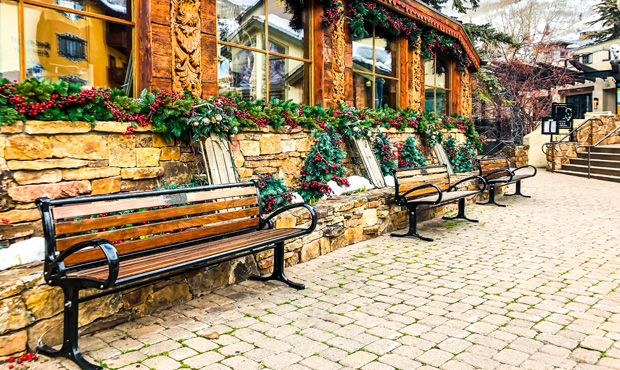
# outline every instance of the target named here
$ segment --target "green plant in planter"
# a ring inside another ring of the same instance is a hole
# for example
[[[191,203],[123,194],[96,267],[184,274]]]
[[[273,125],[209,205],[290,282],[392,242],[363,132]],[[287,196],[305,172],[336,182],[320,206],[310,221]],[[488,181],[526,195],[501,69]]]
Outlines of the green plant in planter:
[[[343,148],[343,143],[339,134],[335,132],[333,126],[326,126],[325,132],[313,132],[315,143],[311,148],[304,162],[301,172],[299,193],[306,202],[314,202],[320,200],[324,195],[330,196],[332,191],[328,184],[328,181],[334,181],[341,186],[349,186],[348,180],[344,177],[346,170],[342,163],[346,154]]]
[[[270,173],[263,174],[259,174],[257,181],[258,181],[258,186],[260,193],[260,206],[262,211],[266,213],[270,213],[275,210],[290,204],[292,200],[292,194],[282,180]]]
[[[373,151],[380,165],[381,171],[384,176],[390,175],[390,170],[394,168],[397,163],[393,145],[390,142],[386,133],[379,131],[375,136],[373,143]]]
[[[404,144],[398,147],[398,164],[399,168],[416,167],[420,167],[426,165],[428,161],[424,154],[423,148],[419,146],[416,140],[410,135],[409,135]]]

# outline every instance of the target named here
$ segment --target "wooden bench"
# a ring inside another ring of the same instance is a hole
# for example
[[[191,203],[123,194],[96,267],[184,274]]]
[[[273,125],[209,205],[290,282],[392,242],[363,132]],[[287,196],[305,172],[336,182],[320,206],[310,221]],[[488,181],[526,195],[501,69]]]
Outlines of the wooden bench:
[[[482,203],[477,203],[485,205],[490,204],[502,207],[507,205],[498,204],[495,199],[495,188],[497,187],[509,185],[515,183],[516,185],[516,190],[514,194],[507,194],[504,196],[512,196],[519,195],[527,198],[531,197],[521,194],[521,181],[524,179],[534,177],[538,171],[534,166],[528,165],[511,170],[507,157],[495,157],[493,158],[487,158],[478,160],[479,175],[485,178],[489,186],[489,201]],[[535,171],[532,173],[520,173],[518,174],[515,172],[529,167]]]
[[[479,222],[468,218],[465,214],[465,200],[469,197],[481,193],[486,187],[486,181],[480,176],[470,176],[451,185],[449,172],[446,165],[422,167],[393,169],[392,173],[395,180],[395,200],[398,205],[407,207],[410,213],[409,222],[409,231],[405,234],[391,234],[391,236],[400,237],[414,236],[422,240],[429,241],[434,239],[420,236],[417,230],[417,208],[422,205],[427,205],[434,207],[458,201],[458,214],[454,217],[443,217],[443,219],[463,219],[473,222]],[[477,178],[482,187],[475,190],[458,190],[459,185]]]
[[[49,285],[62,287],[64,295],[64,331],[62,348],[57,351],[39,342],[40,352],[51,357],[62,356],[72,360],[83,369],[102,369],[85,361],[78,348],[78,307],[80,303],[124,290],[138,287],[163,279],[261,251],[274,249],[274,270],[269,277],[252,277],[258,280],[278,280],[298,289],[303,289],[304,285],[291,282],[284,274],[284,244],[286,240],[311,233],[316,227],[317,219],[313,208],[306,204],[296,204],[284,207],[264,218],[259,207],[259,192],[255,181],[222,185],[53,200],[41,197],[36,203],[42,215],[45,240],[44,278]],[[272,217],[296,207],[304,207],[309,213],[307,229],[288,228],[274,229]],[[95,289],[87,295],[79,294],[83,289]]]

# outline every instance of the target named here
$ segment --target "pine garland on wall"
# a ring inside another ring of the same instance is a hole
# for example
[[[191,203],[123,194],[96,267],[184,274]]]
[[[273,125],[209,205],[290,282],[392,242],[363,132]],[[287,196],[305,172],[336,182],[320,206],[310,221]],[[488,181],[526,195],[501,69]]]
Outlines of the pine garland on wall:
[[[379,163],[381,171],[384,176],[390,175],[390,170],[396,167],[397,163],[393,145],[390,142],[386,133],[379,131],[376,135],[373,142],[373,151]]]

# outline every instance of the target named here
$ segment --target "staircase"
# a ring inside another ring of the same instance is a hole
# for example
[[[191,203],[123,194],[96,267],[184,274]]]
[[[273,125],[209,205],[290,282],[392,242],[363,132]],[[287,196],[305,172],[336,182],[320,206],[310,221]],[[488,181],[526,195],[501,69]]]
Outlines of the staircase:
[[[596,179],[609,181],[620,182],[620,144],[604,145],[592,147],[590,157],[591,158],[590,177]],[[582,153],[578,153],[578,158],[571,158],[569,164],[563,164],[561,169],[555,172],[578,176],[588,177],[588,156],[587,151]]]

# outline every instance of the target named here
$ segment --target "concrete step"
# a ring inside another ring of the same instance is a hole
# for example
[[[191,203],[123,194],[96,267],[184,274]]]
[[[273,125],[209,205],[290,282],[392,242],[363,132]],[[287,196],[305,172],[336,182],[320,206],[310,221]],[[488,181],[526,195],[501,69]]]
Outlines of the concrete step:
[[[591,152],[590,157],[592,159],[598,159],[608,161],[620,161],[620,154],[601,152]],[[587,152],[585,153],[581,153],[582,152],[578,153],[578,158],[587,158]]]
[[[600,145],[602,146],[594,147],[592,148],[592,152],[603,153],[609,153],[620,154],[620,146],[614,145]]]
[[[620,177],[620,168],[600,167],[592,166],[589,171],[593,174],[606,175],[611,176],[615,176]],[[565,164],[561,166],[563,170],[575,172],[579,172],[587,174],[588,172],[588,168],[587,164],[585,165],[569,164]]]
[[[620,183],[620,177],[616,176],[610,176],[597,174],[593,174],[590,176],[592,179],[596,179],[606,181],[616,182]],[[558,170],[554,172],[558,173],[582,177],[587,177],[587,172],[585,173],[579,172],[569,171],[562,169],[564,170]]]
[[[620,160],[592,159],[591,161],[591,165],[597,167],[603,167],[620,168]],[[580,165],[587,166],[588,162],[588,158],[570,158],[570,164]]]

